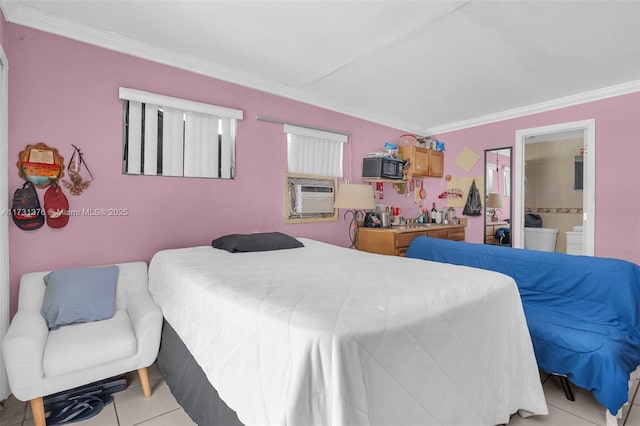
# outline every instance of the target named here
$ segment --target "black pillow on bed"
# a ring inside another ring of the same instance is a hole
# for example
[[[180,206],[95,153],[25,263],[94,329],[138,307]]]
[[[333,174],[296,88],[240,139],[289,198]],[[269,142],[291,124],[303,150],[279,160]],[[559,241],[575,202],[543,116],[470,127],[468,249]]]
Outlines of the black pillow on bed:
[[[269,233],[235,234],[225,235],[212,241],[212,247],[226,250],[232,253],[241,252],[253,252],[295,248],[304,247],[302,243],[295,238],[279,232],[273,232]]]

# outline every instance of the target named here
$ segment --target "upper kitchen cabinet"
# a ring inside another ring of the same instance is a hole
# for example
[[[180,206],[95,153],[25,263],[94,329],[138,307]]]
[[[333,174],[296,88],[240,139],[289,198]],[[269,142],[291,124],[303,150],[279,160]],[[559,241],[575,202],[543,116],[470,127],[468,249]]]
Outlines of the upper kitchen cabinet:
[[[403,160],[409,160],[409,167],[406,172],[406,179],[426,177],[442,177],[444,173],[444,152],[419,147],[411,145],[399,146],[399,154]]]

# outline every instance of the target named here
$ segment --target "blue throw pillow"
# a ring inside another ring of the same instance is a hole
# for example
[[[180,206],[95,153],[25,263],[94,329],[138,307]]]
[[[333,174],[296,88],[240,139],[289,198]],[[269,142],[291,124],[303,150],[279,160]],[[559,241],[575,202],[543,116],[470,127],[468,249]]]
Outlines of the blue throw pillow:
[[[50,329],[54,330],[64,325],[109,319],[115,314],[115,304],[116,288],[119,270],[118,266],[107,266],[109,267],[65,269],[50,272],[44,278],[46,288],[41,313]]]

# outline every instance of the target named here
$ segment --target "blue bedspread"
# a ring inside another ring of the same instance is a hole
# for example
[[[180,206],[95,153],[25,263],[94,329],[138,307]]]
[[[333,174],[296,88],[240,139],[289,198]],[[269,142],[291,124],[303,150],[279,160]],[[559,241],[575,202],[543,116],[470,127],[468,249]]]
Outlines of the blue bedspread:
[[[628,399],[628,382],[630,373],[640,364],[640,267],[630,262],[614,259],[580,256],[443,240],[426,237],[417,237],[406,252],[407,257],[475,267],[500,272],[513,277],[519,289],[539,368],[543,371],[566,375],[576,385],[592,391],[597,400],[614,415]]]

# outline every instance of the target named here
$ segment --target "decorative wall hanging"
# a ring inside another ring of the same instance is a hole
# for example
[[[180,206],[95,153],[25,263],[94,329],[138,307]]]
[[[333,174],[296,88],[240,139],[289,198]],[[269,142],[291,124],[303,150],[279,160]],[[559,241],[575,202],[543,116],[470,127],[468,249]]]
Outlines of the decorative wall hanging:
[[[64,186],[69,190],[71,195],[77,196],[82,194],[83,190],[86,189],[94,178],[89,169],[83,157],[83,155],[79,148],[72,144],[74,151],[67,167],[70,180],[63,180]],[[87,172],[91,178],[90,180],[84,180],[80,173],[83,165]]]
[[[463,190],[459,188],[453,188],[445,191],[440,194],[439,194],[438,198],[440,199],[444,199],[453,198],[459,199],[463,198]]]
[[[46,188],[53,182],[64,176],[64,158],[59,154],[57,149],[49,147],[44,143],[41,142],[34,145],[28,145],[19,155],[19,159],[17,163],[19,174],[22,178],[33,183],[37,188]]]
[[[465,147],[456,159],[456,165],[457,165],[468,173],[475,165],[481,157],[476,152],[467,147]]]

